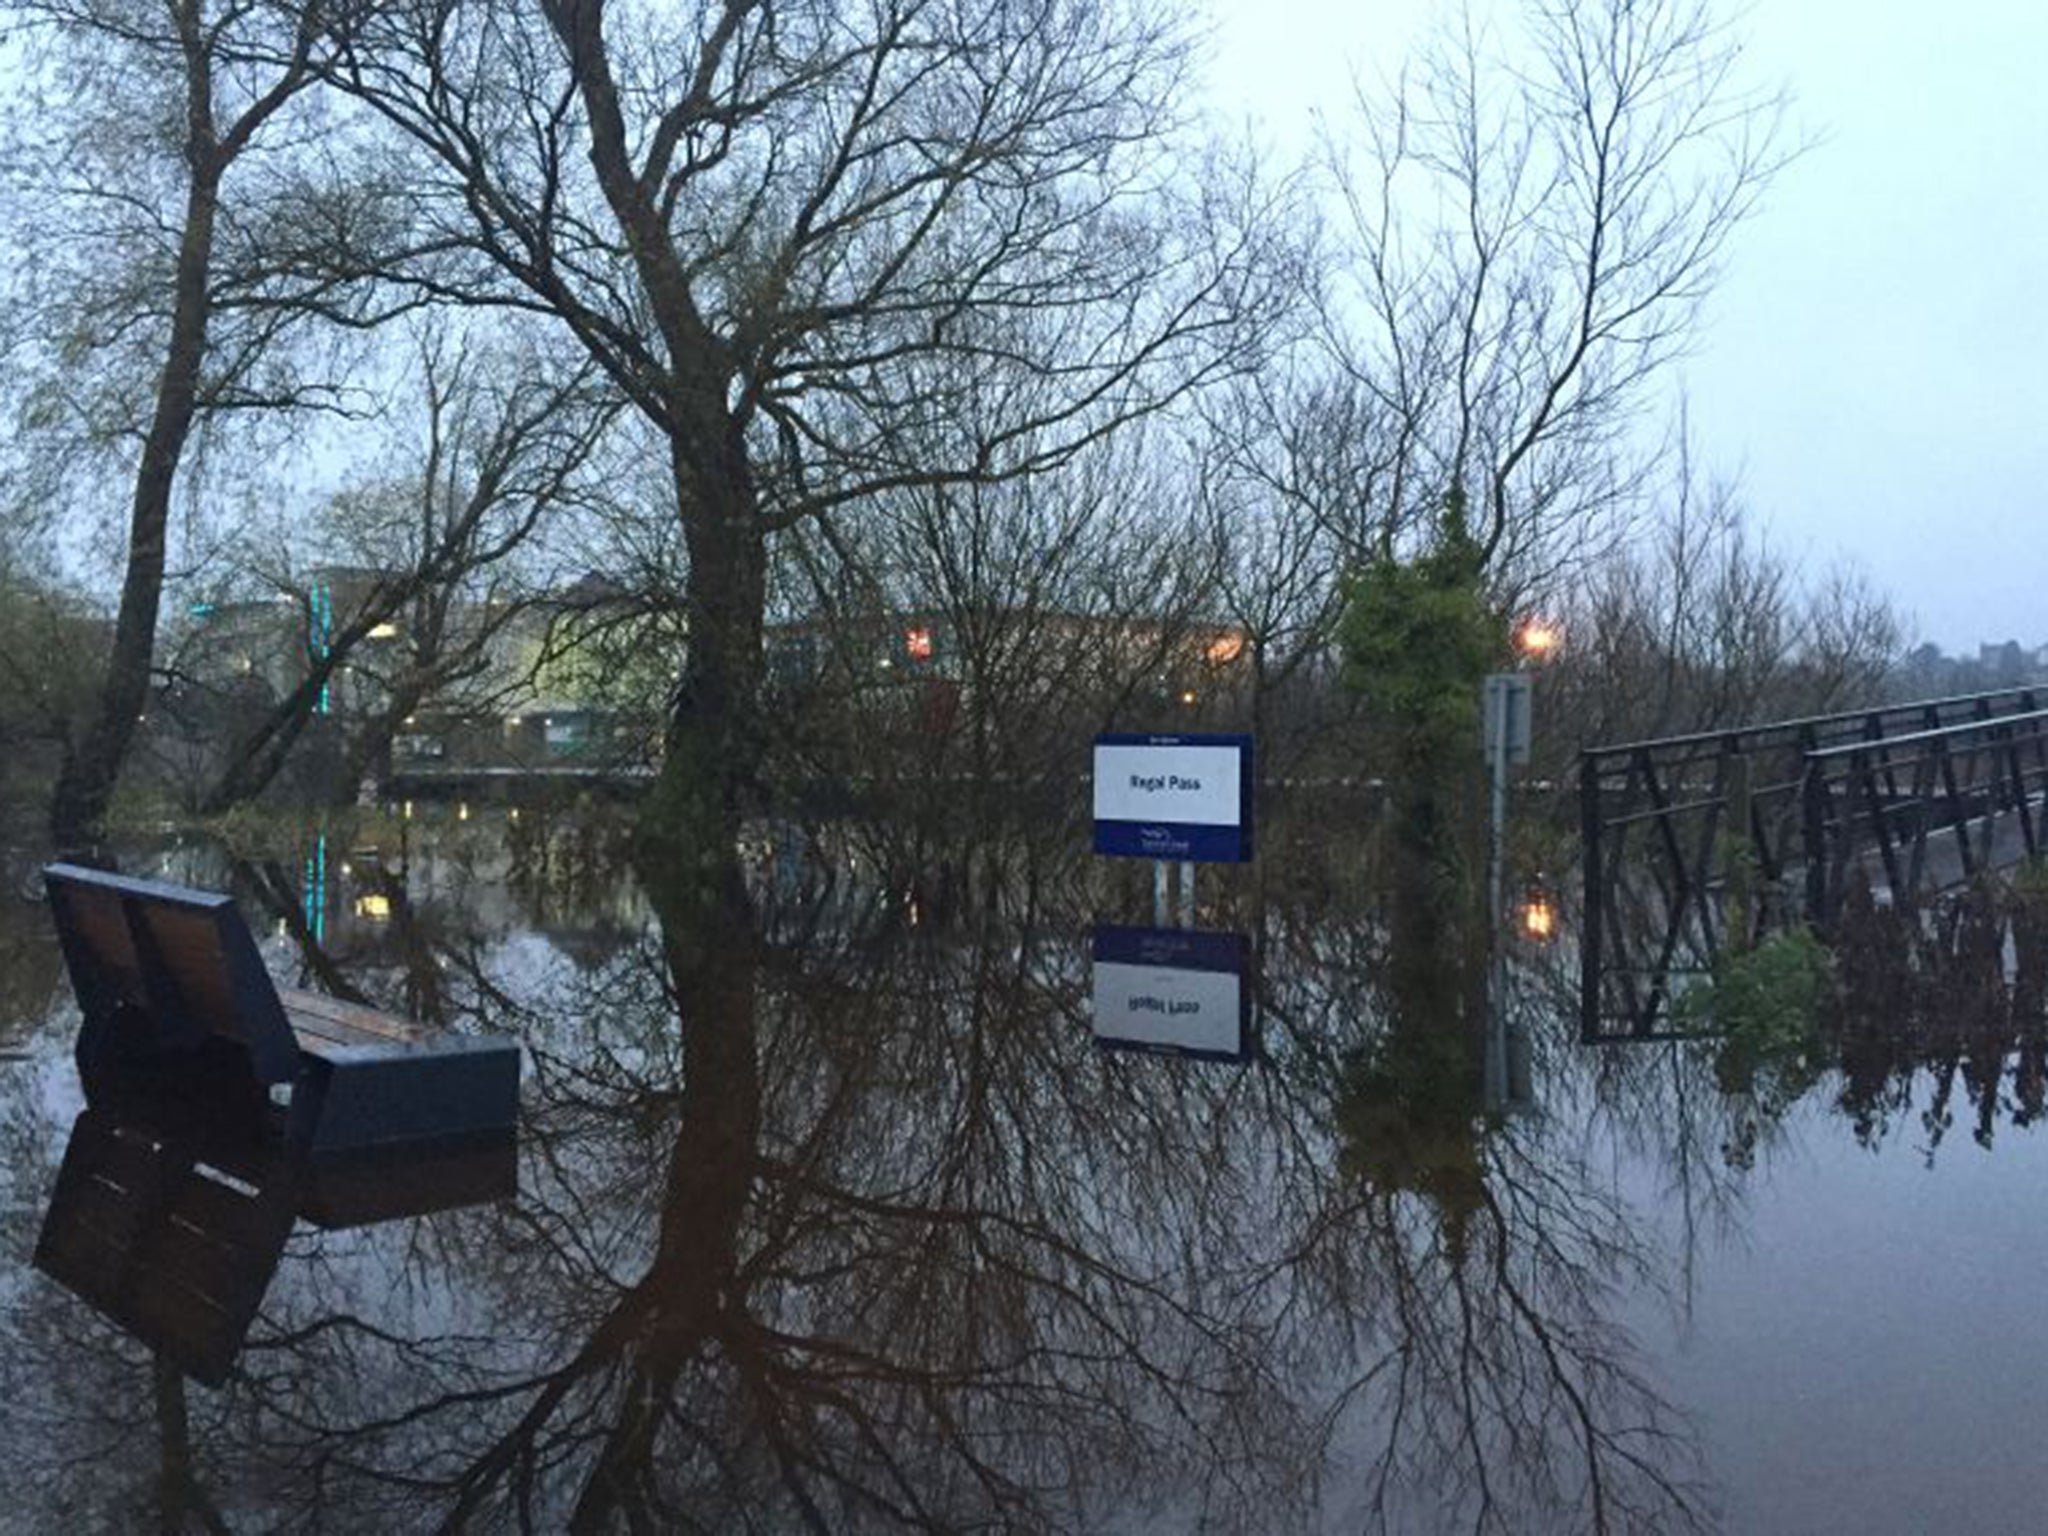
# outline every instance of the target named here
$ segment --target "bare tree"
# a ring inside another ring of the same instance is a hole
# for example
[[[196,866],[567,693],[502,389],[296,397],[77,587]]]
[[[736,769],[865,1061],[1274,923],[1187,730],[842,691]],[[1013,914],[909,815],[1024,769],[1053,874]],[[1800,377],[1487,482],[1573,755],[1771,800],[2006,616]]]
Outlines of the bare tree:
[[[279,381],[264,372],[264,359],[285,323],[282,310],[250,307],[224,329],[216,325],[233,284],[224,281],[223,254],[245,258],[268,246],[260,198],[238,200],[266,176],[261,165],[293,102],[315,78],[314,49],[327,19],[318,7],[274,4],[212,8],[202,0],[16,0],[8,9],[37,45],[43,90],[64,90],[62,155],[25,166],[41,183],[43,220],[88,253],[57,308],[70,322],[59,380],[68,380],[93,355],[149,359],[147,423],[136,421],[125,400],[100,398],[92,430],[130,442],[134,458],[121,599],[98,705],[79,739],[69,744],[53,798],[52,829],[63,842],[83,838],[101,818],[147,700],[176,483],[195,424],[208,411],[279,402]],[[270,297],[265,259],[242,265],[240,298]],[[108,261],[109,241],[133,241],[123,259]]]
[[[272,781],[333,687],[345,674],[362,707],[344,751],[343,786],[350,794],[398,728],[427,699],[447,694],[490,670],[492,652],[537,594],[506,582],[513,564],[542,518],[575,502],[579,475],[616,411],[616,397],[598,388],[588,365],[549,380],[545,359],[518,350],[499,355],[430,337],[422,344],[418,461],[401,479],[364,488],[329,509],[327,531],[311,548],[350,557],[372,575],[344,611],[322,613],[301,674],[228,750],[225,767],[199,804],[211,814],[252,798]],[[299,568],[302,549],[282,549],[264,584],[291,597],[301,636],[314,634],[317,580]],[[382,649],[366,643],[375,635],[393,641]]]
[[[1177,32],[1148,9],[988,0],[777,5],[740,0],[628,15],[597,0],[550,0],[530,18],[472,1],[391,7],[348,53],[336,76],[406,133],[424,156],[447,238],[480,259],[470,276],[433,279],[451,296],[524,305],[559,317],[628,399],[662,444],[688,559],[688,646],[651,823],[672,837],[729,828],[739,789],[760,757],[757,705],[771,540],[794,526],[844,518],[884,491],[978,483],[1041,471],[1247,356],[1247,313],[1263,233],[1241,193],[1169,200],[1172,103],[1186,53]]]
[[[803,779],[835,784],[857,777],[874,786],[874,809],[890,808],[891,831],[950,844],[967,828],[1022,830],[1070,815],[1090,736],[1108,728],[1155,728],[1202,719],[1217,703],[1231,670],[1210,657],[1220,634],[1209,608],[1215,573],[1214,539],[1192,507],[1184,465],[1149,432],[1136,430],[1077,455],[1059,475],[1001,483],[909,489],[879,498],[854,537],[822,539],[806,528],[788,540],[787,608],[798,617],[776,636],[774,683],[796,728],[786,743]],[[943,797],[930,792],[941,780],[958,787]]]
[[[1672,471],[1635,541],[1583,569],[1573,584],[1544,594],[1547,606],[1560,616],[1571,639],[1544,684],[1550,746],[1561,755],[1589,742],[1635,740],[1739,726],[1748,721],[1827,713],[1878,701],[1903,643],[1903,622],[1893,606],[1852,566],[1808,572],[1765,538],[1732,485],[1708,479],[1697,466],[1689,436],[1682,433]]]
[[[1728,243],[1786,157],[1778,132],[1781,98],[1747,88],[1738,76],[1739,42],[1704,0],[1557,0],[1512,8],[1519,32],[1504,39],[1468,10],[1454,19],[1386,91],[1359,86],[1353,138],[1333,133],[1324,153],[1340,201],[1337,272],[1324,297],[1323,344],[1331,369],[1308,405],[1347,421],[1348,496],[1324,500],[1322,513],[1356,554],[1393,554],[1427,533],[1447,496],[1458,495],[1495,584],[1534,582],[1600,539],[1639,488],[1643,457],[1633,441],[1652,381],[1685,350]]]

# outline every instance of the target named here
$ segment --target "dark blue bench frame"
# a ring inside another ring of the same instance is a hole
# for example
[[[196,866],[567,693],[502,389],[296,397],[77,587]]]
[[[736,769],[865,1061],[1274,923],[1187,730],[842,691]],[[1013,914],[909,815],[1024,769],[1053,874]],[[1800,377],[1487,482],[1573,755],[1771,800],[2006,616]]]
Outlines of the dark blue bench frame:
[[[57,863],[43,871],[64,958],[84,1015],[76,1055],[89,1102],[115,1101],[259,1122],[280,1133],[290,1149],[319,1154],[508,1131],[516,1124],[520,1071],[519,1045],[505,1036],[424,1035],[402,1021],[360,1011],[364,1027],[336,1023],[325,1009],[297,1030],[232,897]]]

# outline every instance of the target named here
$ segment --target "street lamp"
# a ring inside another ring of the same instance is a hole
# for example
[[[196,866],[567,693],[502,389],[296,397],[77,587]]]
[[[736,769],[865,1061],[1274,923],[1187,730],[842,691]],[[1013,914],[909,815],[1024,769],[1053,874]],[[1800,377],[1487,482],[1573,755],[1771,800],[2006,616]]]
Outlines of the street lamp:
[[[1557,909],[1546,892],[1534,890],[1525,898],[1519,913],[1521,931],[1525,939],[1535,942],[1546,942],[1556,936],[1558,922]]]
[[[1539,617],[1530,617],[1521,622],[1514,634],[1515,649],[1524,661],[1539,664],[1549,661],[1563,645],[1562,629],[1550,621]]]

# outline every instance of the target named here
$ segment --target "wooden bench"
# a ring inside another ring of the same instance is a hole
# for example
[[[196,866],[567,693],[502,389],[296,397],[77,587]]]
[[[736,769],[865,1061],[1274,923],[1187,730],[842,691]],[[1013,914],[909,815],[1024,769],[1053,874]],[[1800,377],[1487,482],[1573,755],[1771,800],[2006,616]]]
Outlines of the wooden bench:
[[[279,1131],[288,1147],[314,1154],[508,1132],[517,1122],[520,1050],[510,1037],[431,1033],[407,1021],[321,995],[276,987],[232,897],[57,863],[43,872],[65,962],[84,1015],[76,1050],[88,1103],[115,1102]]]

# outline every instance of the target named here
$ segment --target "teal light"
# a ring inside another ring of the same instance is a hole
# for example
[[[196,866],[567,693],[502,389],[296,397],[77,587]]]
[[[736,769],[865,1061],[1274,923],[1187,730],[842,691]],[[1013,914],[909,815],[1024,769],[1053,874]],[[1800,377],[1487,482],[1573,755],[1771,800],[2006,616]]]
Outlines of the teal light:
[[[315,659],[324,660],[331,654],[333,627],[332,595],[330,585],[325,582],[314,582],[309,591],[309,644]],[[323,683],[316,706],[316,713],[324,715],[331,713],[330,685]]]
[[[303,912],[308,933],[316,944],[324,942],[327,910],[327,836],[323,833],[318,836],[313,853],[306,859],[303,892]]]

